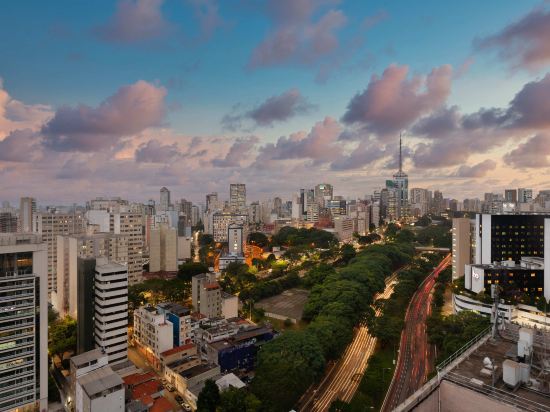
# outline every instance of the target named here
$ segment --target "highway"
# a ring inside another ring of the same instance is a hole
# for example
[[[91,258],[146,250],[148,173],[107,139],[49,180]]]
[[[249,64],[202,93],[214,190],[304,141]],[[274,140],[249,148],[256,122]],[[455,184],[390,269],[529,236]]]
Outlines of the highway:
[[[435,357],[431,346],[428,342],[426,327],[426,321],[431,313],[432,291],[438,276],[451,263],[451,255],[448,254],[418,288],[410,302],[405,318],[405,325],[401,336],[400,349],[396,369],[381,411],[390,411],[394,409],[427,381],[427,377],[432,368]]]
[[[302,398],[297,406],[297,410],[302,411],[324,412],[328,410],[332,402],[338,398],[347,402],[351,401],[359,384],[367,365],[368,360],[375,350],[377,339],[370,335],[368,329],[365,325],[360,325],[356,330],[353,340],[339,360],[329,368],[324,378],[318,386],[310,388]],[[376,295],[374,300],[381,299],[388,299],[393,292],[394,287],[397,282],[397,272],[387,278],[384,292]],[[375,313],[378,316],[382,313],[378,308]]]

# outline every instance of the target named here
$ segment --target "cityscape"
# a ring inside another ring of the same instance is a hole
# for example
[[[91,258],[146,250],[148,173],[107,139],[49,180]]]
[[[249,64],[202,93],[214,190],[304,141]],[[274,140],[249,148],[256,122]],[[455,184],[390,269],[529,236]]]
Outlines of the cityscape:
[[[517,411],[550,412],[550,257],[550,140],[550,4],[539,1],[385,3],[344,0],[115,0],[111,2],[61,2],[6,2],[0,5],[0,88],[0,412],[206,412]]]

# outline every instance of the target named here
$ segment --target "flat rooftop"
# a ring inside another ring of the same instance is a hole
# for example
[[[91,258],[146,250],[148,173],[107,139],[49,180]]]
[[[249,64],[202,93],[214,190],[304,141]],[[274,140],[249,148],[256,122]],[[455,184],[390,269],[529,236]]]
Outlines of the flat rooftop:
[[[255,307],[263,309],[266,312],[281,316],[286,318],[299,320],[302,318],[304,305],[307,301],[309,295],[309,291],[301,289],[289,289],[278,295],[267,298],[260,301],[255,304]]]
[[[185,377],[183,378],[189,379],[202,374],[208,371],[217,367],[219,366],[212,364],[200,364],[184,371],[180,372],[180,376]]]
[[[83,353],[79,355],[73,356],[71,358],[71,362],[78,368],[83,366],[87,366],[93,361],[98,361],[100,358],[108,356],[99,349],[94,349]]]
[[[91,397],[95,395],[114,388],[118,386],[122,389],[123,382],[121,377],[117,374],[109,367],[102,367],[86,374],[79,378],[78,382],[89,397]]]
[[[519,326],[513,325],[507,325],[507,330],[494,340],[490,338],[450,371],[444,378],[453,382],[469,388],[503,402],[521,405],[521,410],[532,410],[531,406],[540,411],[550,411],[550,373],[541,374],[540,369],[536,368],[539,360],[550,357],[550,352],[544,349],[545,344],[550,344],[550,334],[535,331],[534,346],[534,353],[530,375],[531,379],[537,379],[541,384],[537,390],[533,384],[530,388],[522,385],[514,389],[507,386],[503,381],[503,364],[506,359],[517,360],[517,346]],[[489,358],[496,367],[495,374],[495,383],[493,387],[493,376],[488,372],[483,373],[485,358]]]

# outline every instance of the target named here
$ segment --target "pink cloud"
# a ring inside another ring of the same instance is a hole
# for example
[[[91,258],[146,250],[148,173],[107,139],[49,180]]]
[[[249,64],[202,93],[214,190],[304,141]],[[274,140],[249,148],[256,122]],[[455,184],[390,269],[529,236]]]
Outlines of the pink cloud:
[[[150,127],[159,126],[164,118],[166,89],[141,80],[133,84],[121,87],[116,93],[105,100],[96,108],[81,104],[75,107],[64,106],[58,109],[53,118],[45,124],[42,130],[46,146],[57,151],[94,151],[112,147],[119,143],[122,137],[138,133]]]
[[[408,78],[409,68],[405,66],[390,65],[383,73],[381,77],[373,75],[366,89],[352,98],[342,119],[345,124],[358,124],[365,127],[370,131],[381,135],[394,134],[410,125],[422,115],[432,112],[443,105],[450,93],[451,88],[452,68],[448,64],[434,69],[426,76],[416,76]]]

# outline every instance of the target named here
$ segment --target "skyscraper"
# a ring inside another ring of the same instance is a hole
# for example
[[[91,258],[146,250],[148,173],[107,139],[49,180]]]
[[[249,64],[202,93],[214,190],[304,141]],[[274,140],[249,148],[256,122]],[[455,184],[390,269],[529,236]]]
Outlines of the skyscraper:
[[[516,203],[517,201],[517,190],[515,189],[506,189],[505,192],[504,196],[504,200],[507,202],[511,202]]]
[[[33,216],[36,212],[36,203],[34,198],[30,197],[22,197],[20,200],[19,218],[20,222],[20,231],[26,233],[32,232],[33,222]]]
[[[232,210],[237,211],[244,209],[246,206],[246,184],[234,183],[236,184],[230,184],[230,206]]]
[[[524,188],[519,188],[518,191],[518,202],[521,203],[528,203],[532,201],[533,197],[533,191],[532,189]]]
[[[1,315],[0,320],[0,379],[0,411],[23,410],[47,410],[48,406],[47,396],[48,392],[47,351],[48,337],[48,285],[47,248],[38,235],[31,234],[0,234],[0,311]]]
[[[170,206],[170,192],[166,187],[162,187],[160,190],[160,211],[168,211]]]

